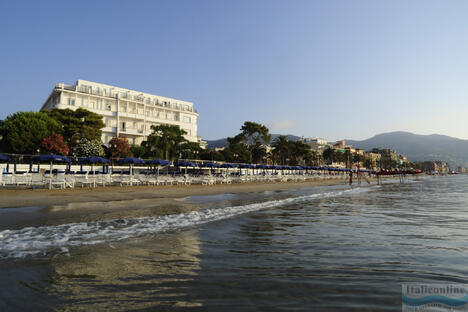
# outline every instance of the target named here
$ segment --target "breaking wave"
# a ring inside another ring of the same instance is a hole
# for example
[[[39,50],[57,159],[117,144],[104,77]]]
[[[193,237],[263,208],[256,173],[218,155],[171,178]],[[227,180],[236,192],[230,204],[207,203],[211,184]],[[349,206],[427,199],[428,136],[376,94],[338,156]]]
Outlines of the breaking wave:
[[[70,248],[81,246],[112,242],[121,240],[191,227],[225,219],[251,212],[321,198],[335,197],[351,193],[357,193],[370,190],[366,188],[357,188],[353,189],[321,193],[244,205],[219,208],[213,208],[185,213],[172,215],[123,219],[117,219],[101,221],[64,224],[55,226],[29,227],[17,230],[8,230],[0,231],[0,259],[11,258],[23,258],[29,256],[36,256],[61,253],[67,253]]]

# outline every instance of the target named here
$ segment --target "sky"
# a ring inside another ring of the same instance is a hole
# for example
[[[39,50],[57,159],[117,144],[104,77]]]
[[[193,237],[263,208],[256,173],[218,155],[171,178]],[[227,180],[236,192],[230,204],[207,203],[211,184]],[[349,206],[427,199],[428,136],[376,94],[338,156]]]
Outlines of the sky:
[[[328,1],[298,0],[253,0],[89,1],[0,1],[0,120],[18,111],[38,111],[57,82],[72,84],[79,78],[193,102],[199,113],[199,134],[204,139],[216,139],[237,134],[244,121],[254,121],[267,125],[272,133],[291,134],[307,137],[321,137],[331,141],[339,139],[365,139],[380,133],[394,131],[408,131],[419,134],[441,134],[468,139],[468,1],[332,0]]]

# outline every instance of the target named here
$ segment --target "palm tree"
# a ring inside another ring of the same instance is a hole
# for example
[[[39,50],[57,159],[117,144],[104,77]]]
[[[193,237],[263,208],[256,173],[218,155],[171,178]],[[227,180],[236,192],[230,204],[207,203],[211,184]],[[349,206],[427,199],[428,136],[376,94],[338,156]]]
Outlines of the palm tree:
[[[289,158],[290,152],[290,141],[283,135],[281,135],[274,141],[272,146],[273,148],[273,153],[279,160],[279,161],[281,165],[285,165],[286,159]]]

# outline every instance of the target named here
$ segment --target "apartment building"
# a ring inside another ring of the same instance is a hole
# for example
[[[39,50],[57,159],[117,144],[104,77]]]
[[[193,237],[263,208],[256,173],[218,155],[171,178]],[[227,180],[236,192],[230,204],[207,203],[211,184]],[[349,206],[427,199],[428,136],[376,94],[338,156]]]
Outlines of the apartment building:
[[[161,96],[83,80],[78,80],[73,86],[58,82],[41,108],[45,110],[50,110],[55,108],[64,109],[72,109],[83,108],[103,116],[103,120],[106,126],[102,130],[102,140],[105,145],[115,136],[123,135],[129,140],[130,144],[140,145],[152,131],[150,126],[164,124],[177,125],[187,132],[186,139],[190,141],[204,143],[197,134],[197,123],[199,114],[193,107],[193,103]]]
[[[325,139],[319,138],[303,138],[302,141],[310,146],[312,150],[316,151],[320,151],[323,152],[326,148],[331,147],[331,143],[330,145]]]

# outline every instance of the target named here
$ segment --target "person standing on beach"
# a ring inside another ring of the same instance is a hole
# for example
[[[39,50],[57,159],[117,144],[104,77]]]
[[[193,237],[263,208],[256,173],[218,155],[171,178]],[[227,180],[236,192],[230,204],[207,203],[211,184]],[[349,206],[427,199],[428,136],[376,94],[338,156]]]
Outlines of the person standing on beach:
[[[352,184],[352,180],[353,174],[352,169],[350,169],[349,174],[349,183],[350,187]]]

